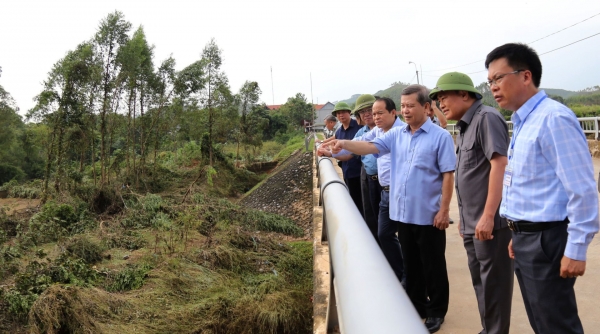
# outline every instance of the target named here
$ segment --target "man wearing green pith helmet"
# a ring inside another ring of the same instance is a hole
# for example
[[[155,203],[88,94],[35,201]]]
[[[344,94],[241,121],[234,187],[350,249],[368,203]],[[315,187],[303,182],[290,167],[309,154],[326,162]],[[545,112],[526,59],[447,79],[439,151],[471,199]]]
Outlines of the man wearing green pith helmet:
[[[507,124],[501,114],[493,108],[482,104],[480,92],[476,90],[471,79],[463,73],[451,72],[440,77],[435,88],[430,91],[430,98],[439,100],[442,111],[448,119],[457,121],[456,125],[459,130],[456,140],[457,150],[457,163],[455,173],[455,185],[460,217],[459,230],[468,258],[468,264],[477,299],[481,322],[483,329],[480,333],[489,334],[509,334],[513,283],[513,263],[506,251],[511,238],[511,232],[508,228],[507,221],[499,216],[499,207],[502,196],[502,184],[507,158],[509,140]]]
[[[360,177],[362,162],[361,164],[360,156],[353,156],[348,159],[343,159],[341,164],[344,180],[348,188],[351,197],[361,215],[364,216],[363,210]],[[336,139],[345,139],[352,140],[361,127],[357,122],[357,121],[351,118],[351,108],[346,102],[338,102],[335,106],[332,115],[336,116],[341,125],[334,135]],[[319,149],[317,154],[321,156],[331,156],[331,152],[323,149]]]

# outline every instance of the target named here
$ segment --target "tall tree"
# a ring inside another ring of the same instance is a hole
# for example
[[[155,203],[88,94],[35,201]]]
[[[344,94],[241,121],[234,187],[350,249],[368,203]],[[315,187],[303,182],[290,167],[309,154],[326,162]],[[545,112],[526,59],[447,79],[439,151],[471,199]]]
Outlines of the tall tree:
[[[214,38],[204,47],[201,60],[205,68],[206,82],[205,102],[208,112],[208,135],[209,161],[211,167],[213,164],[213,132],[215,120],[215,111],[214,106],[215,98],[214,93],[225,85],[227,85],[227,80],[224,74],[219,70],[222,64],[222,60],[221,56],[222,52],[218,47]]]
[[[51,130],[47,150],[47,163],[45,173],[44,192],[46,196],[52,163],[56,163],[55,188],[58,192],[64,173],[64,161],[66,154],[65,138],[68,131],[74,127],[81,129],[86,112],[94,84],[95,75],[99,70],[100,64],[95,60],[92,43],[82,43],[73,51],[68,52],[66,56],[55,64],[44,84],[44,89],[36,98],[36,106],[28,114],[28,118],[32,118],[44,120],[49,124]],[[74,146],[85,147],[82,142]]]
[[[250,112],[256,105],[262,92],[257,82],[246,81],[240,90],[238,97],[241,116],[238,131],[237,139],[236,161],[239,162],[240,152],[240,143],[253,143],[255,142],[253,134],[257,134],[257,131],[256,127],[253,132],[250,129],[251,122],[249,122],[248,115]]]
[[[101,170],[101,186],[106,182],[107,154],[106,140],[107,132],[107,116],[113,105],[118,98],[115,93],[117,84],[117,79],[120,68],[120,64],[117,61],[117,55],[120,48],[128,42],[128,33],[131,28],[131,23],[125,21],[123,13],[116,11],[102,20],[98,30],[94,38],[97,53],[103,64],[102,85],[103,94],[100,113],[100,134],[101,138],[100,142]]]
[[[302,129],[304,121],[312,122],[315,116],[314,106],[306,101],[306,97],[301,93],[297,93],[296,96],[288,98],[285,104],[280,107],[280,112],[287,117],[295,129]]]
[[[144,160],[146,153],[146,145],[147,130],[143,121],[144,111],[149,109],[151,101],[152,88],[155,80],[155,75],[153,67],[153,47],[149,46],[142,27],[140,26],[134,33],[131,39],[126,42],[119,50],[117,57],[117,61],[120,65],[121,69],[118,81],[122,81],[125,86],[127,97],[127,108],[128,112],[126,157],[127,171],[128,176],[131,172],[131,165],[133,165],[137,185],[140,172],[144,174]],[[138,168],[136,168],[136,134],[140,134],[140,163]],[[141,121],[136,123],[136,107],[139,106]],[[133,163],[131,164],[131,158],[133,158]]]
[[[0,163],[7,163],[18,167],[22,158],[19,140],[19,137],[23,130],[24,125],[18,113],[18,108],[12,96],[0,84]]]

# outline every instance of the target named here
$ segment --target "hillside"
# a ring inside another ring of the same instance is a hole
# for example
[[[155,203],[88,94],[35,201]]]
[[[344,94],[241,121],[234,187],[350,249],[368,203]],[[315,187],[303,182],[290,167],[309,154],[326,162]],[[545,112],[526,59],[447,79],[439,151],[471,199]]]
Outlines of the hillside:
[[[397,104],[400,100],[401,92],[408,84],[400,82],[393,83],[389,88],[379,90],[373,94],[375,95],[385,97],[389,97],[393,99]],[[597,92],[594,88],[590,88],[580,91],[571,91],[562,89],[546,88],[540,88],[545,90],[548,95],[554,95],[559,96],[566,100],[571,97],[583,95],[588,95]],[[360,94],[354,94],[350,98],[340,101],[346,102],[352,106],[353,106],[356,100]],[[484,86],[486,91],[490,91],[485,83],[481,83],[476,87],[479,89]]]
[[[540,88],[543,89],[549,95],[554,95],[562,97],[564,99],[581,94],[581,92],[578,92],[561,89],[545,88]]]
[[[401,93],[404,88],[408,86],[408,84],[400,82],[393,83],[389,88],[381,90],[376,91],[373,95],[383,97],[388,97],[393,99],[397,104],[400,100]],[[344,102],[348,103],[353,108],[357,98],[362,94],[353,94],[349,99],[338,101],[336,102]]]
[[[183,165],[161,172],[169,177],[160,193],[144,193],[128,187],[107,188],[94,195],[80,185],[75,192],[89,201],[66,193],[56,194],[45,205],[36,199],[20,199],[19,196],[40,197],[40,181],[22,184],[8,182],[3,189],[9,198],[0,198],[0,333],[310,333],[312,326],[312,242],[308,241],[312,192],[305,187],[312,181],[311,153],[297,152],[264,183],[273,196],[267,196],[260,185],[242,204],[220,196],[229,184],[244,183],[243,188],[249,188],[261,179],[249,171],[233,168],[231,162],[219,161],[214,167],[215,174],[207,173],[202,165]],[[296,206],[290,205],[292,197],[298,199]],[[276,200],[280,197],[289,198],[285,203]]]

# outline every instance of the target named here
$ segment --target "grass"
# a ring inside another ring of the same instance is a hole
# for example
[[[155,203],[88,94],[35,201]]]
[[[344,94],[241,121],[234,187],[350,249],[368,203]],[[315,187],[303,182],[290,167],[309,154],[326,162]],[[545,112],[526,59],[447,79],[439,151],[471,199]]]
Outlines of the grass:
[[[15,259],[21,268],[36,261],[46,265],[31,267],[29,284],[40,290],[29,293],[11,288],[11,277],[0,281],[0,331],[40,333],[111,333],[115,332],[128,333],[309,333],[312,329],[312,244],[308,242],[287,242],[283,236],[301,236],[303,231],[290,220],[280,216],[238,206],[226,200],[197,193],[191,196],[192,201],[184,204],[156,195],[143,196],[118,215],[102,222],[101,227],[53,241],[19,249],[20,255]],[[46,210],[46,221],[53,221],[53,216],[71,212],[63,206],[61,210]],[[152,224],[153,218],[158,216],[170,223]],[[30,281],[41,277],[45,280],[42,285]],[[135,221],[125,229],[121,221]],[[52,279],[57,269],[63,279]],[[54,202],[50,208],[58,208]]]
[[[305,141],[305,134],[300,134],[289,139],[284,148],[275,156],[274,160],[283,161],[290,157],[294,152],[298,150],[302,150],[302,151],[306,150]],[[314,146],[314,138],[311,138],[308,147],[311,152]]]

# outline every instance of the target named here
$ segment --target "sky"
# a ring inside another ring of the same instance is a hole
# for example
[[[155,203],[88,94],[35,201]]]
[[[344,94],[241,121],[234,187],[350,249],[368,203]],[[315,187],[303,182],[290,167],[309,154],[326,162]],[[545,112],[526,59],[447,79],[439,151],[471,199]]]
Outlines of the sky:
[[[36,0],[3,1],[0,7],[0,84],[14,97],[22,115],[34,105],[33,98],[42,91],[42,84],[53,65],[79,44],[93,37],[101,20],[118,9],[133,26],[132,32],[142,25],[148,41],[155,49],[155,66],[172,54],[179,70],[199,59],[203,48],[213,37],[222,50],[223,62],[222,68],[228,77],[232,91],[237,92],[246,80],[257,81],[262,90],[261,101],[270,104],[281,104],[299,92],[315,103],[348,99],[352,94],[372,93],[388,87],[394,82],[417,83],[413,62],[422,74],[425,86],[434,87],[440,75],[450,71],[468,72],[476,85],[487,79],[484,63],[485,56],[496,47],[509,42],[529,43],[600,13],[600,1],[580,0],[560,1],[524,0],[386,1],[284,0],[264,1],[202,0],[198,1],[68,0]],[[542,87],[579,90],[600,84],[600,34],[580,42],[541,56],[543,66]],[[541,54],[600,32],[599,15],[530,45]],[[469,66],[455,67],[472,62]]]

